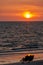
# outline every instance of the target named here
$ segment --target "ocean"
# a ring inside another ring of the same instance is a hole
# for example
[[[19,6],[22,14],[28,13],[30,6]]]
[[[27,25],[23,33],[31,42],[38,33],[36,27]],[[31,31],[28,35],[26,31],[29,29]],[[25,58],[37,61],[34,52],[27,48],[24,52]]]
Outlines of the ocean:
[[[35,59],[42,59],[43,61],[43,21],[41,21],[35,22],[37,21],[33,22],[19,22],[21,21],[17,22],[16,21],[14,22],[1,22],[0,20],[0,64],[8,63],[15,62],[19,62],[21,58],[22,57],[27,54],[35,54]],[[5,58],[5,59],[4,60],[4,58]]]

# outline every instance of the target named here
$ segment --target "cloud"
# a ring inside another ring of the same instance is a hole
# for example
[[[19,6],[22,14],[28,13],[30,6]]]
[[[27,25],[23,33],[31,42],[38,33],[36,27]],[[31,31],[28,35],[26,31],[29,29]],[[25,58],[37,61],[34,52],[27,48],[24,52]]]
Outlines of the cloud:
[[[42,15],[42,17],[43,17],[43,0],[0,0],[0,18],[2,16],[2,18],[6,15],[7,16],[7,14],[12,15],[14,14],[16,16],[15,14],[19,14],[19,13],[21,14],[22,12],[27,11],[27,10],[31,12],[36,13],[40,15]],[[2,15],[3,15],[3,16]],[[20,18],[19,19],[20,19]],[[43,19],[43,18],[42,19]]]
[[[43,0],[0,0],[0,4],[3,5],[34,5],[39,6],[43,6]]]

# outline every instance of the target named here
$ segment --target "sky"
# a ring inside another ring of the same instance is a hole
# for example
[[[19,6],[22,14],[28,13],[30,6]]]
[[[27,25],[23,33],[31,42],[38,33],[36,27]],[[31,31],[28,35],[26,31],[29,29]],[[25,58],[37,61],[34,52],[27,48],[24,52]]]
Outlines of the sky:
[[[0,21],[43,21],[43,0],[0,0]],[[27,11],[33,14],[34,14],[34,16],[30,18],[25,18],[22,16],[23,12],[27,12]]]

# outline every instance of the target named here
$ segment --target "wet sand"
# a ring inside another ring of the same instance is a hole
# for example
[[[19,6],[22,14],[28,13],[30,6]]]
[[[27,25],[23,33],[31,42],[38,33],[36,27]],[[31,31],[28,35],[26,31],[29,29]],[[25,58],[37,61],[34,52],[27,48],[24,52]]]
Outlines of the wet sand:
[[[11,54],[7,55],[0,55],[0,65],[3,64],[1,65],[6,64],[16,63],[20,62],[20,60],[24,57],[30,53],[15,53],[17,54],[13,54],[9,55]],[[43,53],[38,53],[36,54],[37,53],[33,54],[34,56],[34,57],[33,61],[43,60]]]

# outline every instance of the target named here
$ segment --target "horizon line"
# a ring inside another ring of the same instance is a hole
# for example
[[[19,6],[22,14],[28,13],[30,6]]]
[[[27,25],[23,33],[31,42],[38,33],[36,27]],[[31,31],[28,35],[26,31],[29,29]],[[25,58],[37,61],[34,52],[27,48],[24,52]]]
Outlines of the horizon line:
[[[43,22],[43,20],[41,21],[18,21],[10,20],[6,21],[8,20],[2,21],[4,20],[0,21],[1,22]]]

